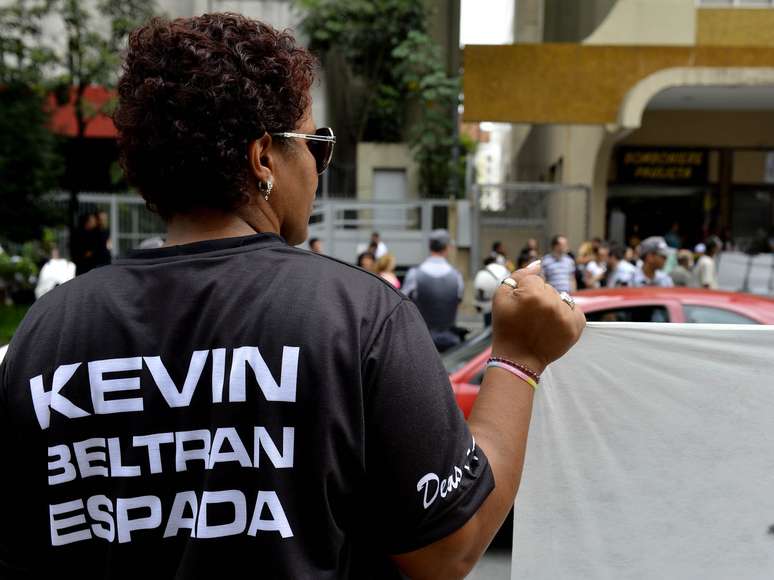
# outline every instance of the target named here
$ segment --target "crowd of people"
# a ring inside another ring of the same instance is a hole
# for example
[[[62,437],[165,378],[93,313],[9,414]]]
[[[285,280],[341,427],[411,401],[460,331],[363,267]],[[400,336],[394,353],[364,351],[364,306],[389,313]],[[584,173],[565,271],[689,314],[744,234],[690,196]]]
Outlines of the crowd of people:
[[[557,234],[551,239],[549,252],[542,256],[543,274],[547,282],[560,291],[573,291],[585,289],[632,287],[669,287],[678,286],[717,289],[718,285],[715,257],[722,247],[721,241],[712,235],[705,243],[698,244],[692,249],[674,249],[662,236],[651,236],[639,242],[633,247],[613,243],[597,238],[583,242],[574,254],[569,248],[567,237]],[[519,257],[519,265],[538,256],[535,240],[530,240]],[[498,242],[492,247],[494,252]]]
[[[473,281],[475,309],[482,314],[485,327],[492,324],[492,300],[501,282],[514,271],[540,260],[544,279],[559,292],[573,292],[584,289],[635,287],[682,287],[718,288],[715,256],[723,246],[718,238],[712,237],[691,249],[675,247],[674,227],[666,236],[652,236],[636,242],[634,246],[612,243],[600,238],[585,241],[573,252],[565,235],[556,235],[551,238],[549,250],[542,253],[537,239],[529,238],[514,260],[510,257],[503,241],[495,241]],[[458,344],[464,337],[465,331],[456,325],[457,309],[463,298],[464,286],[463,276],[448,262],[449,234],[444,230],[435,230],[430,237],[428,258],[422,264],[408,270],[403,285],[395,272],[396,260],[378,232],[373,232],[367,246],[361,246],[356,262],[358,266],[380,276],[409,297],[416,303],[427,324],[438,350],[442,352]],[[311,237],[307,246],[314,252],[323,253],[321,240]]]

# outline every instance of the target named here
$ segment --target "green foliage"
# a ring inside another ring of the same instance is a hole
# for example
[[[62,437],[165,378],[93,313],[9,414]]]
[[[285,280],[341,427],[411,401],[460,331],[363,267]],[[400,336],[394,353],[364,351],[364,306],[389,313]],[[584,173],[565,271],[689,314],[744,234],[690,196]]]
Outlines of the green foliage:
[[[0,304],[0,346],[8,344],[15,331],[29,308],[29,306],[23,305],[13,305],[9,306]]]
[[[392,53],[399,62],[396,73],[401,80],[405,91],[419,102],[421,112],[418,120],[409,131],[408,139],[420,169],[420,192],[427,196],[444,196],[450,191],[463,191],[461,184],[464,179],[464,157],[460,173],[459,146],[455,124],[457,119],[456,110],[460,89],[458,77],[451,78],[446,75],[439,48],[425,32],[411,31],[402,43]]]
[[[426,15],[422,3],[415,0],[296,0],[306,14],[302,27],[310,39],[310,47],[325,55],[338,54],[347,64],[351,75],[358,81],[363,94],[352,99],[356,106],[356,130],[351,136],[358,141],[368,140],[383,142],[408,140],[420,169],[420,191],[425,196],[445,196],[450,191],[463,191],[458,185],[464,180],[464,157],[459,161],[460,144],[456,136],[456,110],[460,89],[458,78],[447,77],[439,48],[426,32]],[[410,128],[406,131],[407,113],[414,106],[418,107],[418,119],[411,119]],[[355,83],[349,90],[356,92],[359,85]]]
[[[35,85],[41,81],[44,68],[56,60],[52,49],[42,43],[42,20],[48,10],[48,3],[44,0],[15,0],[0,7],[0,82],[3,86],[12,85]]]
[[[421,3],[416,0],[296,0],[306,15],[301,26],[310,39],[310,48],[323,54],[338,53],[346,63],[350,74],[360,83],[347,88],[354,93],[351,100],[353,120],[350,124],[353,140],[360,141],[396,142],[401,140],[406,114],[406,95],[400,90],[401,82],[394,72],[399,63],[392,52],[411,31],[425,29],[425,14]]]
[[[20,83],[16,83],[0,88],[0,232],[4,238],[11,241],[20,242],[40,236],[40,224],[57,222],[57,214],[42,200],[42,195],[55,187],[63,167],[58,147],[58,139],[46,128],[47,118],[42,93]]]
[[[38,269],[34,262],[28,258],[16,256],[12,257],[4,253],[0,255],[0,286],[6,299],[8,298],[26,295],[30,296],[35,284]]]
[[[154,13],[154,0],[10,0],[0,11],[0,142],[0,234],[16,242],[39,236],[40,223],[57,224],[61,218],[49,213],[40,200],[42,194],[54,188],[62,171],[62,162],[58,155],[56,138],[46,129],[45,94],[53,94],[60,105],[74,100],[78,140],[83,139],[89,120],[101,113],[109,114],[115,105],[114,99],[97,110],[83,98],[88,85],[114,86],[120,71],[120,53],[131,30]],[[70,223],[74,223],[77,191],[72,191]],[[44,34],[43,22],[51,29],[61,26],[65,34]]]

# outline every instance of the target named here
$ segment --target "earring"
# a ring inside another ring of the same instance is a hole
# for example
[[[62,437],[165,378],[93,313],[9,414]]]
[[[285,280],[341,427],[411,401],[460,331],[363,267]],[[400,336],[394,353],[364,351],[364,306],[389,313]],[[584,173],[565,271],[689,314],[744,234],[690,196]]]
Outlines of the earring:
[[[263,181],[259,182],[259,190],[265,193],[264,198],[265,201],[268,201],[270,195],[273,188],[273,182],[270,177],[267,181],[263,182]]]

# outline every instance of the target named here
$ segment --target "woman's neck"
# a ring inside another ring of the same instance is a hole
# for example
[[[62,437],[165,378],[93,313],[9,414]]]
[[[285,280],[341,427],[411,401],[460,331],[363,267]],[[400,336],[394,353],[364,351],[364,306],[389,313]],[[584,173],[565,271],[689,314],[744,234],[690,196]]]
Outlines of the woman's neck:
[[[185,214],[178,214],[169,219],[167,226],[167,237],[164,246],[169,246],[185,244],[208,240],[251,235],[259,232],[237,214],[208,210],[204,211],[196,211]]]

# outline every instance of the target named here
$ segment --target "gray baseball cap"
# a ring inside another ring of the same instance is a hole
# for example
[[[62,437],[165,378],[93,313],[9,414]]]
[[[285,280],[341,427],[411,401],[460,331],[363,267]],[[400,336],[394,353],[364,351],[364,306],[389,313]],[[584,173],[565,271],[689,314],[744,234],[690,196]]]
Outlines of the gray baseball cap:
[[[430,242],[436,242],[442,245],[447,246],[451,245],[451,238],[449,232],[445,229],[435,229],[430,233],[429,238]]]
[[[640,245],[640,256],[644,258],[647,255],[651,253],[655,253],[665,257],[668,257],[670,253],[669,247],[663,237],[659,236],[651,236],[642,241]]]

